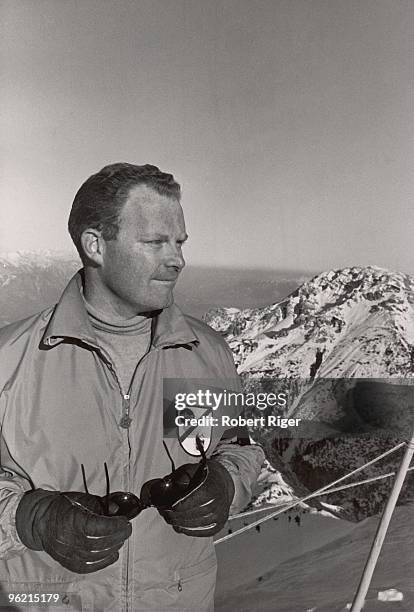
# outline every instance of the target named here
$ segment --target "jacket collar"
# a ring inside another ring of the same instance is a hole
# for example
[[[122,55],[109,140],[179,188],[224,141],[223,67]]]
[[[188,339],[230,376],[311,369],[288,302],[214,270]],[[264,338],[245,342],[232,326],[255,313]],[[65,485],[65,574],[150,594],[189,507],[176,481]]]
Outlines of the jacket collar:
[[[50,347],[60,343],[69,338],[78,340],[94,347],[99,348],[94,330],[90,322],[81,293],[82,287],[83,270],[79,270],[69,282],[55,308],[42,339],[44,344]],[[172,304],[171,306],[158,312],[153,321],[151,345],[155,347],[163,347],[188,344],[198,342],[198,337],[188,323],[180,310],[176,305]]]

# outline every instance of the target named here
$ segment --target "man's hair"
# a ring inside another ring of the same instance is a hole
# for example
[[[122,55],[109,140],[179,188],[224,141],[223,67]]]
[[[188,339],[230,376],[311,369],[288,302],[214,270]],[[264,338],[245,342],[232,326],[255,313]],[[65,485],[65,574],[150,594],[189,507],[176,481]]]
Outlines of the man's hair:
[[[81,243],[81,236],[85,229],[92,228],[100,230],[105,240],[112,240],[116,238],[119,230],[119,216],[132,188],[139,185],[147,186],[159,194],[180,200],[181,192],[180,186],[171,174],[162,172],[158,167],[147,164],[140,166],[127,163],[115,163],[104,167],[97,173],[91,176],[82,184],[73,201],[68,223],[69,232],[82,261],[85,259]]]

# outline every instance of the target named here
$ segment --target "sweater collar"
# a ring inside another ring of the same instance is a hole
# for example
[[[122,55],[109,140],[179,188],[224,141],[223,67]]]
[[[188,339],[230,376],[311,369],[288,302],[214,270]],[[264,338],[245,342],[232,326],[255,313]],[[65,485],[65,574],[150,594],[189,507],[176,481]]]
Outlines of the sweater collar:
[[[47,346],[51,347],[62,342],[66,339],[75,339],[96,348],[99,348],[95,334],[85,307],[84,301],[81,294],[83,270],[79,270],[70,280],[54,310],[41,341]],[[172,304],[171,306],[157,312],[153,318],[151,346],[158,348],[179,345],[186,345],[191,343],[198,342],[198,338],[180,310],[176,305]]]

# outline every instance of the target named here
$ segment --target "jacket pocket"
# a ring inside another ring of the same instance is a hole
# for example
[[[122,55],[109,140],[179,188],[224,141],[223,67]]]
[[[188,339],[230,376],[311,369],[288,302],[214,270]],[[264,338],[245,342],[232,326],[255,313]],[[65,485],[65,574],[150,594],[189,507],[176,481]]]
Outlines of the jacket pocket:
[[[207,573],[211,573],[212,570],[216,571],[217,567],[216,555],[213,554],[201,561],[190,566],[181,568],[175,572],[174,577],[178,580],[183,584],[189,580],[194,579],[203,575]]]
[[[191,612],[196,609],[199,612],[209,612],[214,610],[214,594],[216,581],[217,563],[215,553],[203,560],[188,567],[183,567],[175,571],[174,576],[174,580],[179,596],[179,601],[180,607],[183,612]]]
[[[140,586],[136,590],[134,602],[134,612],[212,612],[214,608],[214,594],[217,564],[214,553],[202,561],[189,566],[180,568],[173,572],[169,577],[165,576],[165,580]]]

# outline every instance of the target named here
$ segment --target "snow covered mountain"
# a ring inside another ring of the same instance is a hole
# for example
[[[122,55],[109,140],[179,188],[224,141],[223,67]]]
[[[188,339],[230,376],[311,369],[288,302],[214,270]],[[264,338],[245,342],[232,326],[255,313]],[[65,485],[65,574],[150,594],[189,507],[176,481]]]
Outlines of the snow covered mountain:
[[[79,260],[70,254],[51,251],[41,252],[17,252],[0,255],[0,327],[12,322],[29,316],[56,302],[71,275],[80,267]]]
[[[239,310],[235,308],[216,309],[206,314],[205,321],[222,333],[231,347],[247,391],[289,388],[289,400],[283,415],[302,418],[303,429],[295,432],[265,427],[251,431],[252,436],[263,444],[273,465],[303,493],[303,486],[310,492],[366,462],[409,435],[414,411],[414,382],[414,278],[405,274],[393,273],[377,267],[354,267],[323,273],[306,282],[284,301],[261,308]],[[343,505],[353,517],[362,518],[379,510],[389,489],[389,479],[374,485],[366,485],[330,496],[329,502]],[[362,473],[361,479],[393,470],[400,460],[401,452]],[[409,499],[413,488],[411,479],[403,494]],[[400,383],[391,388],[386,382]]]
[[[353,267],[321,274],[306,282],[284,301],[262,308],[240,310],[233,308],[212,309],[205,317],[206,322],[222,333],[234,352],[239,372],[263,376],[309,377],[313,366],[317,360],[317,351],[322,352],[323,358],[317,373],[318,377],[365,377],[412,376],[414,371],[414,278],[405,274],[392,273],[376,267],[359,268]]]

